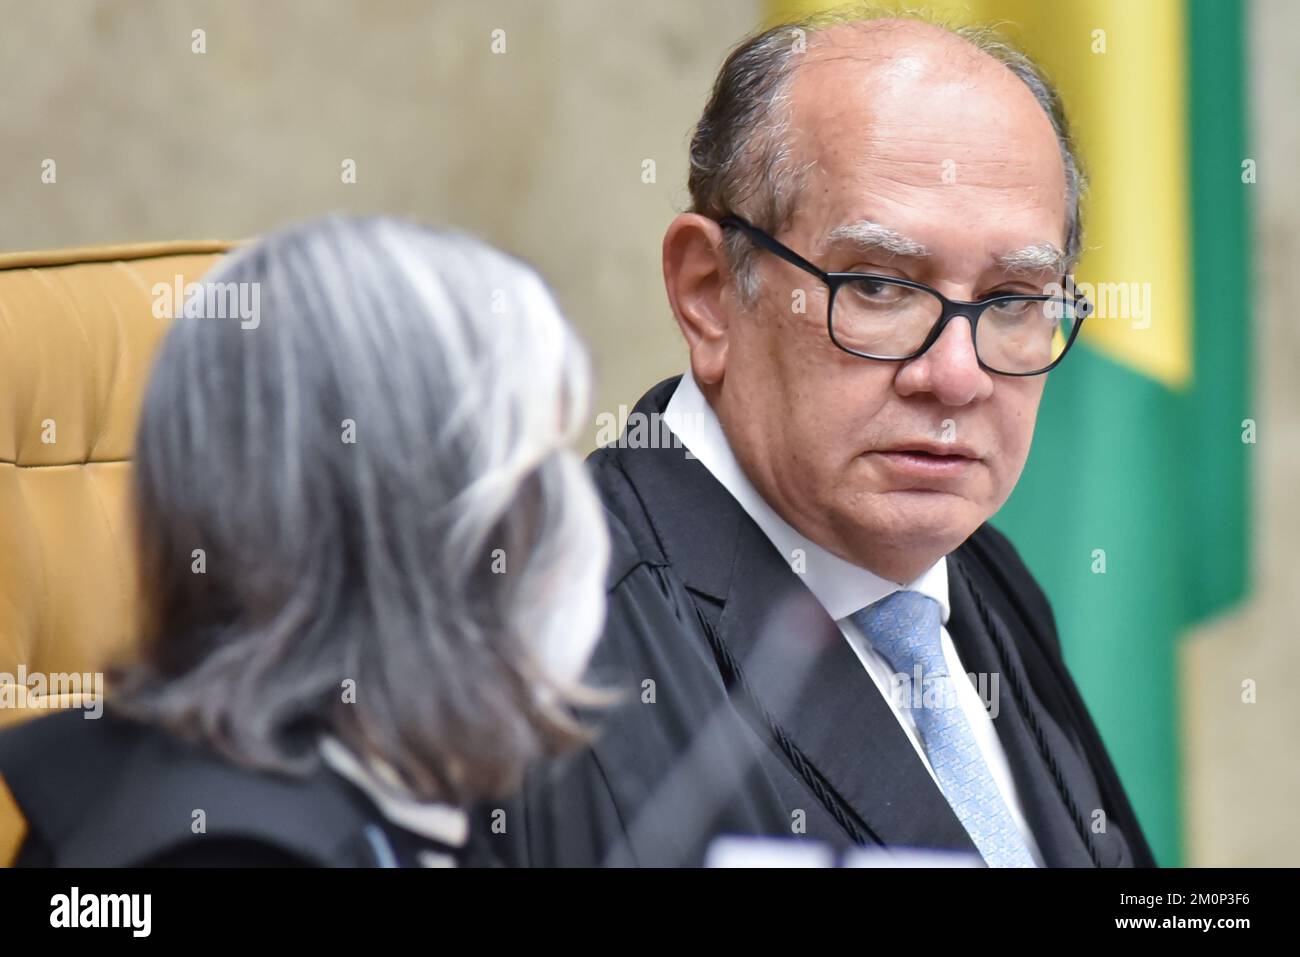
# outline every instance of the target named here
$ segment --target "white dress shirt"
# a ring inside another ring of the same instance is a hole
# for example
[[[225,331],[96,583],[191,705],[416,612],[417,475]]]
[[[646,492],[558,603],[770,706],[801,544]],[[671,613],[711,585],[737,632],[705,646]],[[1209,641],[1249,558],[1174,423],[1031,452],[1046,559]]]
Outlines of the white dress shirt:
[[[948,633],[949,601],[946,555],[910,583],[891,582],[826,550],[797,531],[776,513],[752,485],[735,457],[719,421],[688,368],[664,412],[664,421],[685,447],[734,498],[789,563],[802,556],[803,582],[834,620],[898,720],[932,778],[938,783],[911,715],[891,694],[893,669],[864,636],[849,616],[899,589],[915,590],[936,599],[941,609],[941,648],[953,678],[967,674]],[[1025,818],[1000,740],[978,691],[969,680],[953,680],[958,700],[998,789],[1037,866],[1043,866],[1042,856]]]
[[[365,764],[337,738],[325,736],[318,741],[320,755],[334,771],[352,782],[370,798],[384,817],[394,824],[411,832],[454,847],[464,846],[468,838],[470,817],[464,809],[448,804],[418,801],[406,791],[395,772],[386,765],[375,763]],[[422,849],[417,856],[421,867],[457,867],[453,855]]]

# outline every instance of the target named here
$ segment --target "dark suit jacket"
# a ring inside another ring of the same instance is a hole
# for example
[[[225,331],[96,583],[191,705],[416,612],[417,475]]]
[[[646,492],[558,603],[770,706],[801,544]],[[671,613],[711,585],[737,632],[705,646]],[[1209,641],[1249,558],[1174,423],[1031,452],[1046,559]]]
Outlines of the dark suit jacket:
[[[917,755],[893,713],[835,624],[761,530],[707,470],[680,447],[606,448],[588,460],[609,513],[613,543],[606,632],[593,660],[590,678],[630,690],[626,702],[592,719],[602,731],[592,747],[533,773],[518,800],[506,805],[505,830],[493,837],[495,855],[519,865],[698,865],[715,835],[803,836],[842,848],[871,844],[975,852],[974,845]],[[1048,866],[1153,866],[1154,861],[1115,771],[1065,665],[1048,602],[1006,539],[986,523],[949,556],[950,634],[968,672],[999,674],[999,709],[994,722],[1027,817]],[[656,385],[634,408],[644,416],[664,411],[678,379]]]

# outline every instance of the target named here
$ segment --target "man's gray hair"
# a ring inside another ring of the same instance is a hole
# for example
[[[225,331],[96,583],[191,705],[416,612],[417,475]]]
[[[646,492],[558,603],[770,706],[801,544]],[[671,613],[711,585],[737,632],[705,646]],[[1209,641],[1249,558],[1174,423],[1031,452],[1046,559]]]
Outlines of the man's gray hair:
[[[715,219],[731,212],[774,234],[791,224],[810,165],[794,163],[790,135],[792,81],[807,45],[816,34],[837,26],[859,24],[869,29],[886,20],[911,20],[943,28],[1004,65],[1027,86],[1049,118],[1059,144],[1065,173],[1067,214],[1066,259],[1072,266],[1082,249],[1081,198],[1086,189],[1086,177],[1070,133],[1067,116],[1057,91],[1034,61],[988,26],[953,25],[930,13],[885,11],[861,7],[828,12],[782,23],[748,37],[732,50],[721,68],[691,141],[689,184],[692,211]],[[738,230],[726,232],[727,253],[740,295],[750,301],[758,292],[753,267],[753,247]]]
[[[419,798],[460,803],[511,792],[529,761],[590,739],[566,706],[606,699],[578,682],[603,620],[608,538],[598,497],[571,445],[587,423],[589,376],[587,355],[535,271],[474,239],[393,220],[332,217],[276,233],[224,261],[209,278],[214,283],[259,284],[262,316],[254,329],[218,318],[177,318],[165,338],[144,401],[135,454],[134,489],[146,618],[144,657],[112,704],[249,766],[295,773],[318,768],[315,745],[328,734],[365,760],[385,763]]]

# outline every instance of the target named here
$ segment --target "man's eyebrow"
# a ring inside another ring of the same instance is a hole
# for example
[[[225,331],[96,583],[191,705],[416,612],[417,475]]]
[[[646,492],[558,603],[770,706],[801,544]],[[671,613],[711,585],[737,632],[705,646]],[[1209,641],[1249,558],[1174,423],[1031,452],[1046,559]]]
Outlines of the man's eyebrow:
[[[827,235],[830,243],[848,243],[865,252],[879,252],[894,256],[913,259],[927,258],[931,253],[922,243],[891,228],[869,220],[864,219],[838,226]],[[1059,275],[1067,270],[1069,263],[1066,253],[1054,243],[1043,242],[1028,245],[1019,249],[996,256],[994,260],[997,266],[1009,273],[1036,274],[1047,270]]]
[[[890,255],[916,259],[926,257],[930,254],[923,244],[888,227],[865,219],[839,226],[829,233],[828,240],[833,243],[847,243],[866,251],[884,252]]]
[[[1005,271],[1013,273],[1025,273],[1034,274],[1049,270],[1055,274],[1063,274],[1068,268],[1068,259],[1064,251],[1050,241],[1029,245],[1017,250],[995,257],[996,264]]]

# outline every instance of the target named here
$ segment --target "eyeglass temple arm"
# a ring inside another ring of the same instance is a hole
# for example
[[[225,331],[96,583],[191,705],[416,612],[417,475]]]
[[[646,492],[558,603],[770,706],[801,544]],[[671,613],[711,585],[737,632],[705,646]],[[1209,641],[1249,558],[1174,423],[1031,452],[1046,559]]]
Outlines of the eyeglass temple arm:
[[[1090,315],[1094,308],[1093,304],[1079,288],[1073,284],[1070,274],[1068,272],[1062,277],[1061,286],[1063,293],[1062,298],[1066,298],[1063,291],[1073,288],[1072,302],[1077,307],[1081,307],[1078,318],[1080,323]]]
[[[815,276],[825,282],[829,282],[829,274],[770,237],[763,231],[734,215],[727,215],[718,220],[720,226],[740,229],[756,244],[798,268]]]

